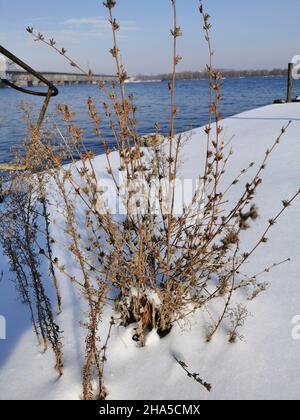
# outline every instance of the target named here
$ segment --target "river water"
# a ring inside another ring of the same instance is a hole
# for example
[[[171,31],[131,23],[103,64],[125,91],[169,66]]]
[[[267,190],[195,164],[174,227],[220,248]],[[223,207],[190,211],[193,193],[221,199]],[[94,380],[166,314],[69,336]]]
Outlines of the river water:
[[[274,99],[286,97],[286,88],[287,82],[285,77],[256,77],[254,78],[235,78],[222,80],[222,92],[224,96],[221,106],[221,113],[227,117],[243,111],[273,103]],[[43,101],[42,98],[31,97],[10,89],[0,89],[0,162],[10,161],[12,148],[18,147],[26,136],[26,129],[23,116],[22,102],[30,103],[37,115]],[[155,123],[160,123],[163,134],[168,132],[170,116],[170,95],[167,82],[155,82],[151,83],[128,83],[126,87],[127,93],[133,93],[138,110],[139,129],[140,135],[153,132]],[[96,85],[70,85],[59,87],[59,96],[52,99],[48,114],[52,120],[61,123],[59,118],[56,114],[56,104],[61,103],[67,103],[75,114],[75,121],[84,131],[84,138],[87,147],[94,150],[97,155],[102,152],[101,144],[95,137],[92,123],[88,118],[86,102],[89,95],[94,98],[100,110],[102,110],[102,103],[108,100]],[[178,110],[176,121],[176,132],[182,132],[206,124],[208,120],[208,102],[209,96],[208,83],[205,79],[197,81],[177,81],[176,102]],[[105,121],[102,126],[104,135],[109,143],[113,144],[113,140]],[[294,95],[300,95],[300,81],[294,81]]]

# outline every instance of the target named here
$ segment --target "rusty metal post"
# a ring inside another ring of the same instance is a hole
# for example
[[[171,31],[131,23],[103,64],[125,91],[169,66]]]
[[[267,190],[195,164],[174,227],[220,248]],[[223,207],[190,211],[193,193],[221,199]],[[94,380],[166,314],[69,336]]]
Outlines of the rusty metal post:
[[[45,99],[39,116],[37,124],[35,128],[35,129],[37,132],[39,131],[44,119],[49,103],[51,98],[53,94],[53,93],[50,88],[48,91],[48,93]]]

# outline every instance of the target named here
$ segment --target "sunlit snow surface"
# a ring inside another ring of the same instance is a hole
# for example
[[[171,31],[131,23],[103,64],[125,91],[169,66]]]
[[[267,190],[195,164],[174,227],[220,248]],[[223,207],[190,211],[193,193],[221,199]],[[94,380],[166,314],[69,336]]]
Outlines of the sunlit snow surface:
[[[225,325],[210,344],[205,343],[205,324],[201,314],[191,317],[182,330],[178,325],[169,335],[161,341],[153,331],[146,339],[146,347],[140,350],[132,339],[132,326],[126,329],[119,327],[114,328],[107,355],[108,359],[105,370],[105,379],[110,399],[300,399],[300,342],[292,338],[292,320],[300,311],[300,199],[281,219],[269,236],[269,243],[260,248],[244,269],[248,273],[256,273],[277,261],[290,257],[292,262],[279,268],[265,276],[264,280],[272,283],[270,289],[248,305],[248,309],[254,316],[249,317],[242,332],[246,339],[236,344],[228,344]],[[58,381],[53,370],[54,361],[51,354],[42,354],[35,344],[28,313],[25,307],[16,301],[16,296],[5,259],[1,254],[1,270],[4,274],[0,287],[0,315],[5,316],[7,324],[7,340],[0,340],[0,399],[79,399],[81,395],[81,370],[84,360],[84,331],[79,325],[82,315],[80,304],[68,279],[61,277],[61,287],[63,295],[63,312],[59,319],[64,337],[65,374]],[[224,185],[229,184],[239,173],[241,169],[253,161],[259,164],[264,156],[265,150],[271,146],[285,124],[293,120],[278,149],[271,157],[261,186],[255,200],[260,212],[260,218],[253,229],[247,232],[242,247],[247,250],[263,232],[269,218],[277,213],[281,206],[281,201],[291,196],[300,186],[300,104],[269,106],[241,114],[223,121],[225,142],[231,139],[235,153],[224,179]],[[203,167],[205,136],[203,127],[194,131],[182,154],[181,176],[185,178],[196,178]],[[188,378],[173,357],[173,353],[179,359],[185,361],[193,372],[197,372],[206,381],[212,384],[214,390],[210,393]],[[241,181],[231,193],[230,200],[236,199],[246,183]],[[106,312],[101,330],[102,337],[106,337],[110,312]],[[105,158],[99,155],[95,160],[99,173],[106,167]],[[63,251],[57,249],[54,253],[64,260]],[[117,156],[112,156],[114,167],[118,167]]]

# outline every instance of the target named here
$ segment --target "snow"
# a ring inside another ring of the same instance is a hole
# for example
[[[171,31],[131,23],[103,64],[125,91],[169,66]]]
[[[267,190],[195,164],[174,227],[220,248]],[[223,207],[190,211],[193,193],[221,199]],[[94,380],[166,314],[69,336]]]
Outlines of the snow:
[[[146,289],[143,295],[143,296],[147,297],[148,302],[152,304],[154,307],[158,307],[161,305],[161,301],[160,298],[156,292],[150,289]],[[138,291],[135,287],[131,288],[130,293],[131,297],[135,298],[138,297]]]
[[[271,283],[270,289],[246,305],[253,316],[248,318],[242,332],[246,340],[229,345],[225,328],[221,329],[210,344],[205,341],[205,322],[201,312],[191,316],[187,325],[177,325],[168,336],[161,340],[154,331],[146,337],[146,347],[140,349],[132,339],[134,324],[127,328],[114,326],[107,354],[108,361],[105,367],[105,380],[110,399],[296,399],[300,399],[300,342],[298,333],[293,332],[300,314],[300,200],[298,200],[281,219],[269,236],[270,241],[252,257],[246,268],[248,273],[255,273],[276,262],[290,257],[293,261],[264,276],[263,280]],[[0,340],[0,399],[79,399],[81,394],[81,370],[83,359],[84,330],[78,325],[83,315],[76,294],[68,279],[61,277],[61,286],[63,298],[63,312],[58,318],[64,332],[64,350],[65,372],[63,377],[57,381],[53,368],[54,362],[51,353],[42,354],[36,346],[26,308],[17,301],[6,260],[0,251],[3,280],[0,284],[0,315],[6,318],[7,340]],[[252,161],[259,163],[282,129],[291,119],[293,121],[276,152],[272,155],[256,200],[260,215],[255,228],[248,232],[242,247],[248,250],[264,230],[267,220],[281,208],[281,201],[299,189],[300,169],[300,104],[269,105],[223,120],[225,141],[232,139],[234,155],[223,183],[228,184]],[[205,148],[205,136],[203,128],[195,129],[183,152],[180,177],[196,179],[203,166],[203,152]],[[172,356],[186,363],[191,371],[199,373],[202,379],[212,384],[213,388],[211,394],[188,377]],[[103,317],[101,336],[106,337],[111,313],[107,310]],[[98,156],[95,163],[103,175],[106,165],[104,156]],[[232,190],[230,199],[234,200],[243,186],[243,181]],[[112,158],[114,167],[118,168],[118,159],[115,154]],[[159,304],[158,296],[153,296],[154,301]],[[64,256],[60,250],[62,261]]]

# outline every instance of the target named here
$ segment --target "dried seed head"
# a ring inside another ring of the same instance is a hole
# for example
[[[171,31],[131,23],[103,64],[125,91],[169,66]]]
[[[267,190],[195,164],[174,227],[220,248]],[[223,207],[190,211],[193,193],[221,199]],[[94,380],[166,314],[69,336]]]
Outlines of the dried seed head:
[[[112,10],[116,5],[116,0],[108,0],[104,2],[103,1],[103,5],[110,10]]]

